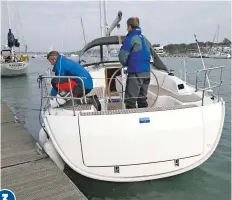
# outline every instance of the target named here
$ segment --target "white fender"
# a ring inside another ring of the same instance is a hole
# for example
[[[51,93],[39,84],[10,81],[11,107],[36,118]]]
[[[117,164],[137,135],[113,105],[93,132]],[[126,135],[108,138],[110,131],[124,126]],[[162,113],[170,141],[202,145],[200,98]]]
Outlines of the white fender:
[[[54,146],[50,140],[48,140],[44,145],[44,150],[48,155],[57,165],[63,172],[64,169],[64,164],[65,164],[64,162],[56,150]]]
[[[44,145],[48,140],[47,136],[43,128],[42,127],[39,133],[39,143],[42,148],[44,148]]]
[[[43,128],[42,128],[39,133],[39,143],[40,145],[48,155],[57,165],[63,172],[64,168],[64,162],[56,150],[54,146],[51,141],[51,140],[48,139],[46,134]]]

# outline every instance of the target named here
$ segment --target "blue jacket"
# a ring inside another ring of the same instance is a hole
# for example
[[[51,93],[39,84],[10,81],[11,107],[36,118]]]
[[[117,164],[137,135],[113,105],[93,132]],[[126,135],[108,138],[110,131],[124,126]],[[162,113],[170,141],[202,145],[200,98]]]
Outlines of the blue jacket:
[[[78,76],[82,78],[84,83],[84,87],[87,89],[92,89],[93,87],[93,83],[92,78],[88,71],[81,65],[73,60],[72,60],[60,55],[57,59],[55,66],[54,66],[52,71],[56,73],[54,74],[57,76]],[[74,79],[77,83],[78,85],[82,85],[82,83],[80,79]],[[51,96],[56,95],[54,89],[51,92]]]
[[[122,65],[128,67],[128,73],[133,73],[146,72],[150,71],[150,64],[151,48],[151,44],[141,33],[141,29],[139,28],[134,28],[129,32],[124,40],[120,50],[119,56],[119,60]]]

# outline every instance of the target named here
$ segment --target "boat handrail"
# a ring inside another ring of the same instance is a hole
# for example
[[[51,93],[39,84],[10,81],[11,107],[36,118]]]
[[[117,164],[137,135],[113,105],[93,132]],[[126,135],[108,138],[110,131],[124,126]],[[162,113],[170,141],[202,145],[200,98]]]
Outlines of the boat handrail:
[[[204,101],[205,91],[208,91],[215,88],[218,88],[218,95],[217,93],[218,103],[220,99],[220,86],[221,88],[223,81],[222,82],[223,68],[224,70],[225,66],[218,66],[216,67],[212,67],[204,69],[198,70],[197,69],[196,80],[196,86],[195,91],[197,92],[198,91],[202,91],[202,106],[204,105]],[[215,81],[210,81],[212,82],[216,84],[217,85],[211,86],[206,87],[206,80],[208,76],[209,72],[214,71],[216,70],[220,70],[220,77],[219,82]],[[204,72],[202,73],[204,73],[203,88],[200,88],[198,85],[199,81],[199,77],[200,73]]]
[[[74,116],[76,115],[75,111],[74,100],[80,100],[80,101],[82,104],[84,99],[85,103],[87,102],[84,85],[84,83],[83,79],[88,79],[84,77],[74,76],[56,76],[51,74],[51,70],[48,69],[44,74],[45,75],[39,75],[38,82],[40,82],[40,86],[44,88],[46,90],[42,90],[42,94],[40,98],[49,100],[50,99],[67,99],[72,101],[72,108]],[[53,78],[68,79],[69,83],[71,97],[52,96],[50,95],[51,85],[47,80]],[[83,96],[81,97],[75,97],[73,96],[73,92],[71,86],[71,79],[79,79],[82,83],[83,92]],[[50,101],[48,101],[44,104],[43,108],[50,108],[51,106]],[[155,104],[158,98],[159,94],[159,88],[157,91],[156,98],[155,98],[153,103],[152,106]],[[113,79],[117,79],[117,78],[112,76],[111,78],[107,78],[110,80],[109,84],[109,86],[112,80]],[[150,72],[155,76],[157,83],[157,85],[159,85],[158,80],[153,71]],[[104,78],[96,78],[92,77],[92,79],[106,79]],[[109,92],[109,98],[111,101],[111,97]],[[50,114],[50,110],[48,109],[49,114]],[[122,70],[122,68],[117,69],[120,70]],[[121,85],[124,83],[120,82]],[[143,77],[146,78],[148,77]]]
[[[74,103],[74,99],[78,99],[83,103],[82,101],[84,97],[85,103],[87,102],[85,92],[84,82],[83,79],[85,77],[73,76],[60,76],[44,75],[40,75],[38,79],[41,81],[43,81],[43,79],[59,78],[60,79],[68,79],[69,83],[70,92],[71,96],[72,106],[74,116],[76,115],[75,110]],[[73,93],[71,85],[71,79],[79,79],[81,81],[82,85],[83,93],[83,97],[80,98],[76,97],[73,96]],[[47,99],[51,98],[66,99],[70,99],[70,97],[59,97],[55,96],[47,95],[42,94],[42,98],[46,98]],[[45,87],[47,87],[46,84]]]

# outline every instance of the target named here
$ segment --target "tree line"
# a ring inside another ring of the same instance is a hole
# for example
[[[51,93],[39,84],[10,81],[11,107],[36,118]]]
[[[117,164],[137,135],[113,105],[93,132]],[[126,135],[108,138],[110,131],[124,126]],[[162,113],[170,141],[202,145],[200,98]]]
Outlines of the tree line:
[[[196,43],[192,43],[188,44],[183,43],[181,44],[169,44],[165,46],[164,47],[164,51],[167,53],[186,53],[190,51],[197,51],[198,48]],[[199,47],[203,50],[203,51],[212,47],[221,46],[225,46],[230,47],[231,45],[231,41],[229,39],[225,38],[224,39],[222,42],[218,43],[214,43],[209,41],[205,42],[198,42]],[[151,46],[154,47],[158,47],[161,45],[159,44],[155,44]]]

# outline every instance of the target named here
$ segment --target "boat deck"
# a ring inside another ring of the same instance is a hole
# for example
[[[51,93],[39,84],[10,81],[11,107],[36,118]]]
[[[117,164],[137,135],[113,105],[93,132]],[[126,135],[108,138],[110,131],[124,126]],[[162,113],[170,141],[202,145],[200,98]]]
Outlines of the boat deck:
[[[192,103],[196,102],[201,101],[201,97],[200,97],[193,93],[194,94],[178,94],[172,93],[172,92],[160,87],[159,90],[159,96],[168,96],[173,98],[183,103]],[[93,89],[87,96],[96,95],[98,96],[99,100],[103,100],[104,98],[104,91],[105,91],[104,87],[97,87]],[[157,90],[158,90],[156,85],[150,85],[149,88],[150,93],[148,93],[147,100],[149,106],[151,106],[153,104],[154,100],[154,96],[151,95],[151,93],[155,94],[157,94]],[[107,110],[115,110],[122,109],[122,103],[120,102],[112,102],[107,104]],[[76,111],[91,110],[91,105],[87,104],[79,105],[77,104],[74,106]],[[70,101],[67,105],[62,108],[68,109],[72,110],[72,105]]]

